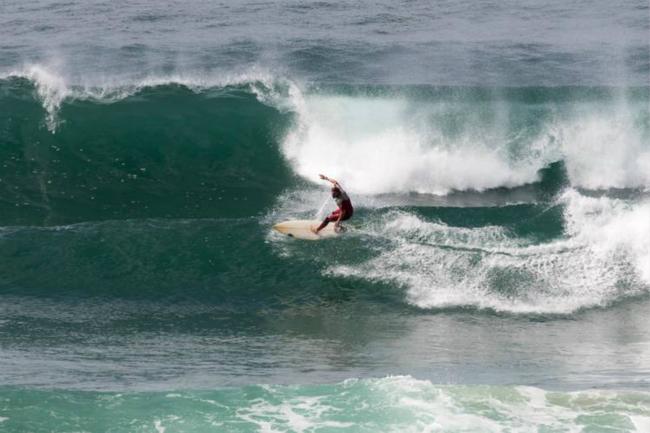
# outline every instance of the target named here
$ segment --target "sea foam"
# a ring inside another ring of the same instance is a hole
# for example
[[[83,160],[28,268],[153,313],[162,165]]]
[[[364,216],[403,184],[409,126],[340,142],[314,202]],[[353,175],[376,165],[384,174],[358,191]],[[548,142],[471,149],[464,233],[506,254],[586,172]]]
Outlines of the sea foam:
[[[604,197],[591,199],[573,190],[567,190],[557,201],[564,206],[565,237],[544,243],[535,243],[524,237],[514,237],[503,226],[485,226],[473,228],[456,227],[439,222],[429,221],[406,211],[385,212],[379,220],[364,227],[367,235],[392,242],[377,256],[360,264],[332,266],[325,272],[329,274],[393,283],[405,288],[406,302],[422,308],[474,307],[514,313],[569,314],[580,309],[607,305],[623,298],[647,292],[650,288],[650,203],[632,203]]]
[[[320,385],[261,385],[204,391],[125,393],[70,392],[63,390],[10,390],[3,395],[4,409],[13,414],[9,419],[1,419],[7,431],[19,431],[25,426],[32,430],[45,430],[52,417],[37,416],[43,411],[54,413],[60,421],[56,431],[93,431],[106,424],[119,431],[173,431],[196,432],[217,430],[238,433],[261,432],[287,432],[306,433],[318,431],[412,433],[430,432],[453,433],[493,432],[534,433],[542,431],[573,432],[597,431],[644,432],[650,421],[650,395],[643,391],[590,390],[570,392],[554,392],[531,386],[462,385],[441,385],[409,376],[390,376],[376,379],[349,379],[339,383]]]

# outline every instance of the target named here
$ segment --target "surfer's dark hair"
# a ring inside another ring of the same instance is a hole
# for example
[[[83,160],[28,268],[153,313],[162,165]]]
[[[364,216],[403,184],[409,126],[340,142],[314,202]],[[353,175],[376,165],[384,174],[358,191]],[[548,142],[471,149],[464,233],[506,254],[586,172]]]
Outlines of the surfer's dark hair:
[[[333,196],[336,196],[334,197],[341,195],[341,189],[339,187],[333,186],[331,190]]]

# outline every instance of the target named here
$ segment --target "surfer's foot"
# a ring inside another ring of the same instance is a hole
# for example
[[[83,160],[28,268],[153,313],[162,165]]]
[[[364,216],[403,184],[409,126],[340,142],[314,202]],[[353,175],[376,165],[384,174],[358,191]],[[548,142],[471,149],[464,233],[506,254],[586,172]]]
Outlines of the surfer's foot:
[[[315,234],[316,235],[318,235],[318,229],[317,231],[316,227],[312,226],[310,228],[311,232]]]

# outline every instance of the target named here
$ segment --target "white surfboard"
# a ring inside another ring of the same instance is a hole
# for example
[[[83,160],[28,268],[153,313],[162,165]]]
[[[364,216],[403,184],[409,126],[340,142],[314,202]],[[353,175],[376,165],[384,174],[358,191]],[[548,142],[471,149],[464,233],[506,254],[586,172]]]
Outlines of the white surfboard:
[[[314,220],[289,220],[277,224],[273,226],[273,229],[279,232],[294,238],[308,240],[318,240],[330,237],[335,237],[339,235],[334,229],[334,223],[329,224],[317,234],[315,234],[309,229],[312,227],[318,227],[322,221]]]

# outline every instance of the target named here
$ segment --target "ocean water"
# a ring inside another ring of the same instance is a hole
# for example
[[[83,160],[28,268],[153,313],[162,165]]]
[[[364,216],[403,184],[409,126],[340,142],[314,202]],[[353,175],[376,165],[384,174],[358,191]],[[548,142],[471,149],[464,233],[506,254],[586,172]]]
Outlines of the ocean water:
[[[375,1],[182,2],[120,1],[5,1],[0,6],[0,431],[12,432],[650,432],[650,8],[646,1]],[[276,221],[321,217],[334,206],[317,174],[322,172],[339,180],[352,197],[356,212],[344,237],[312,243],[287,238],[269,230]]]

